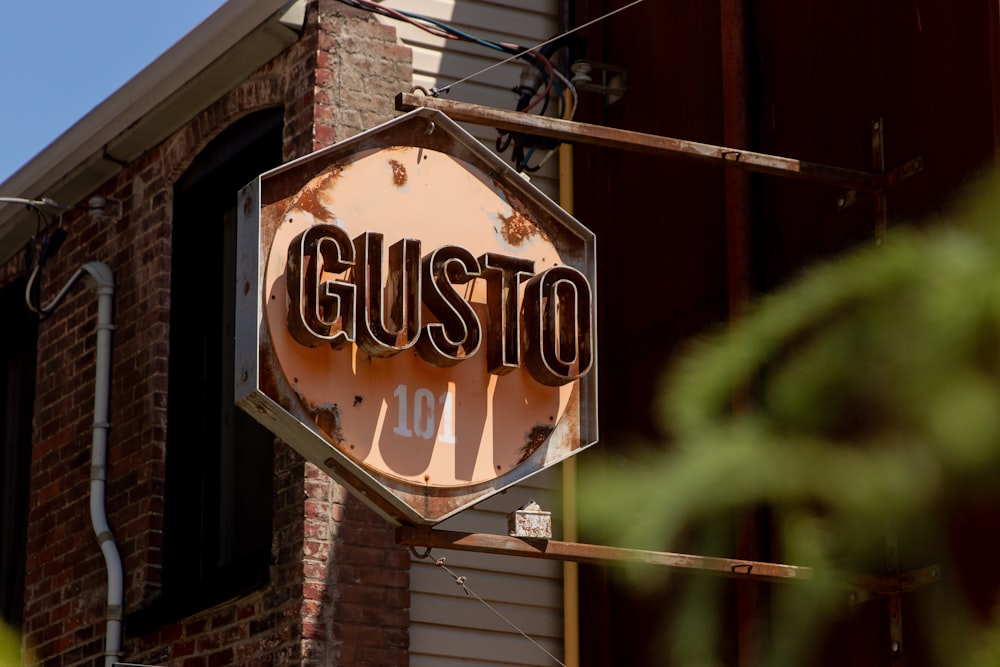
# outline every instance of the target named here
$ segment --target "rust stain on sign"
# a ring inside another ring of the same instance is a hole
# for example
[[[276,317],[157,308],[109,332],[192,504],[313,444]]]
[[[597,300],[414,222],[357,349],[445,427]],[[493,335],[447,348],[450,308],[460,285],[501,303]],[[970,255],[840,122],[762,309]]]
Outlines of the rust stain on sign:
[[[520,463],[528,459],[549,437],[553,431],[553,427],[549,425],[540,425],[535,426],[528,432],[525,444],[519,451],[520,458],[518,462]]]
[[[333,170],[321,179],[315,179],[307,184],[300,192],[299,196],[295,201],[294,206],[312,215],[316,220],[329,222],[334,220],[334,216],[322,202],[320,198],[321,193],[331,187],[331,183],[339,177],[344,167],[340,166]]]
[[[509,216],[498,214],[501,224],[499,231],[504,241],[512,246],[519,246],[526,242],[531,236],[539,233],[537,227],[521,213],[513,210]]]
[[[389,162],[392,169],[394,185],[398,187],[402,187],[406,185],[407,181],[407,171],[405,165],[401,162],[392,158]]]
[[[498,218],[501,223],[499,232],[504,241],[510,245],[516,247],[528,241],[531,237],[536,235],[546,243],[550,243],[552,240],[545,230],[537,225],[534,221],[536,217],[531,214],[532,208],[526,205],[508,185],[497,179],[493,179],[493,184],[497,191],[502,194],[502,199],[510,206],[511,212],[509,216],[498,212]]]
[[[317,406],[309,406],[310,414],[315,424],[334,441],[339,442],[343,440],[340,409],[337,404],[325,404]]]

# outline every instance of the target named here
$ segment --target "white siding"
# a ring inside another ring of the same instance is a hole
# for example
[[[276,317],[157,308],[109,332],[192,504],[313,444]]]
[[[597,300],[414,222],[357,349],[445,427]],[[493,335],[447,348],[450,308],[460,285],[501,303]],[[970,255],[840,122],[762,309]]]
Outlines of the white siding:
[[[552,666],[555,662],[474,597],[468,596],[449,574],[435,564],[436,559],[444,557],[446,566],[457,575],[466,577],[466,586],[553,655],[562,660],[562,564],[555,561],[447,550],[433,550],[429,559],[411,558],[410,667],[455,667],[459,665]],[[555,509],[554,491],[560,472],[558,468],[537,476],[440,524],[441,529],[465,532],[506,533],[506,515],[533,499],[548,510]]]
[[[381,4],[389,7],[420,14],[446,22],[463,31],[492,41],[512,43],[529,48],[543,42],[558,34],[557,0],[504,0],[501,4],[474,0],[387,0]],[[413,84],[428,89],[439,88],[462,79],[506,58],[507,54],[468,42],[439,38],[404,22],[384,19],[396,28],[401,40],[413,50],[414,76]],[[518,85],[524,64],[518,61],[497,67],[455,87],[445,94],[444,98],[513,110],[517,99],[512,89]],[[554,155],[541,170],[530,175],[532,183],[554,200],[558,197],[558,158]],[[491,149],[495,146],[496,132],[493,128],[470,125],[463,126]],[[544,153],[539,150],[530,161],[535,166]],[[510,165],[510,149],[503,156]]]
[[[410,667],[465,667],[469,665],[550,666],[556,663],[476,599],[467,595],[444,570],[434,565],[434,559],[445,557],[445,566],[467,579],[467,586],[552,654],[562,660],[562,564],[557,562],[465,552],[434,550],[430,560],[411,559]],[[557,0],[504,0],[500,3],[471,0],[386,0],[383,5],[428,16],[485,39],[531,47],[547,40],[558,33]],[[413,50],[414,86],[441,88],[505,59],[508,55],[468,42],[439,38],[403,22],[383,19],[395,27],[401,40]],[[506,534],[506,516],[532,498],[547,510],[554,509],[560,472],[558,468],[535,477],[439,525],[444,530]],[[513,61],[453,87],[445,98],[513,110],[517,99],[512,89],[518,84],[524,64]],[[554,155],[540,171],[531,175],[532,182],[555,201],[558,196],[558,161]],[[496,129],[465,124],[467,130],[492,149],[495,145]],[[537,152],[530,163],[537,164],[543,153]],[[510,165],[510,148],[502,157]]]

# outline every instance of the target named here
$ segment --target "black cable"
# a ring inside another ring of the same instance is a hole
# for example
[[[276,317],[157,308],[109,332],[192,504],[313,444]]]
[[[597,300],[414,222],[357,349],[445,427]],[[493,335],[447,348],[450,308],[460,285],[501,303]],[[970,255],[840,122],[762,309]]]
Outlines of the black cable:
[[[522,84],[513,88],[513,92],[518,95],[514,110],[528,113],[541,103],[538,115],[545,115],[549,108],[550,91],[555,87],[559,95],[562,109],[563,87],[555,73],[550,57],[566,44],[568,35],[562,35],[543,44],[537,50],[518,45],[487,40],[458,29],[442,21],[420,14],[386,7],[370,0],[340,0],[343,4],[410,24],[435,36],[477,44],[514,56],[528,63],[537,70],[538,76],[533,85]],[[504,153],[512,146],[511,158],[516,171],[537,171],[538,167],[528,167],[527,160],[536,148],[549,151],[558,147],[559,142],[553,139],[513,132],[499,132],[495,146],[498,153]],[[431,90],[436,95],[441,91]]]

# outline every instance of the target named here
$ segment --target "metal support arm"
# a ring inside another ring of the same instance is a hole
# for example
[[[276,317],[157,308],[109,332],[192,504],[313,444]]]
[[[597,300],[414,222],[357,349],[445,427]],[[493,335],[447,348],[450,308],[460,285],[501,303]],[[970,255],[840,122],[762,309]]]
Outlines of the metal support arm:
[[[813,568],[776,563],[643,550],[552,540],[528,539],[499,535],[438,530],[423,526],[402,526],[396,529],[396,542],[404,546],[447,549],[602,565],[621,565],[625,563],[640,563],[706,573],[725,577],[777,582],[809,581],[815,579],[817,573]],[[897,594],[910,591],[940,579],[940,568],[937,564],[897,576],[857,575],[838,575],[845,588],[854,592],[848,601],[856,604],[873,597]]]
[[[410,93],[400,93],[395,100],[396,110],[407,111],[419,108],[439,109],[453,120],[555,138],[566,142],[589,144],[649,154],[669,156],[756,172],[810,181],[865,192],[878,192],[921,171],[923,158],[915,158],[886,173],[850,169],[750,151],[554,118],[505,110]]]

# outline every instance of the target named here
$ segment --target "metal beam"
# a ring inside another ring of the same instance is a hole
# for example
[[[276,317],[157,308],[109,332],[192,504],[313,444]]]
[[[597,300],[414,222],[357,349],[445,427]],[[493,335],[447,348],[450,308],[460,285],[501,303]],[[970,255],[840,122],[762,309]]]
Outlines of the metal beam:
[[[426,526],[403,525],[396,529],[396,543],[404,546],[445,549],[601,565],[621,565],[627,563],[638,563],[706,573],[730,578],[777,582],[809,581],[817,578],[814,568],[767,562],[652,551],[553,540],[529,539],[500,535],[439,530]],[[856,591],[849,600],[853,603],[861,603],[871,598],[909,592],[940,580],[940,566],[931,565],[899,575],[830,575],[846,588]]]
[[[763,562],[702,556],[667,552],[660,552],[551,540],[528,539],[489,534],[476,534],[437,530],[428,527],[402,526],[396,529],[396,542],[401,545],[448,549],[601,565],[619,565],[630,562],[662,566],[685,570],[706,571],[727,577],[772,581],[807,580],[814,578],[813,568]]]
[[[440,110],[454,120],[530,134],[555,138],[565,142],[589,144],[641,153],[674,157],[818,183],[866,192],[880,192],[895,183],[922,170],[922,158],[916,158],[885,174],[844,168],[739,149],[529,114],[410,93],[399,93],[395,100],[396,110],[407,111],[419,108],[428,108]]]

